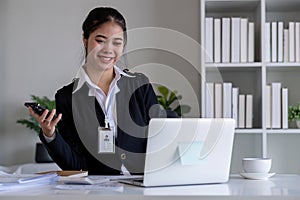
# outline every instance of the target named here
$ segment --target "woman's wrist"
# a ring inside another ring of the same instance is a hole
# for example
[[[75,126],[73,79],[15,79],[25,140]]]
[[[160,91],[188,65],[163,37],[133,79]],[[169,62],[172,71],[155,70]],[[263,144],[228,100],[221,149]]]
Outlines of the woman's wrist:
[[[48,143],[54,140],[56,136],[55,132],[52,132],[54,133],[50,136],[46,135],[43,131],[43,135],[47,143]]]
[[[53,131],[48,131],[50,130],[46,131],[42,129],[42,131],[43,135],[49,138],[53,137],[54,133],[55,135],[55,130]]]

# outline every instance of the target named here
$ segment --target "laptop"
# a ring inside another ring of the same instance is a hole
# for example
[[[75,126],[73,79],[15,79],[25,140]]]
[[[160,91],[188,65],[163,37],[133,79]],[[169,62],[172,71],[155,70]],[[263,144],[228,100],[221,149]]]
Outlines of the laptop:
[[[233,119],[225,118],[214,119],[202,118],[156,118],[150,120],[148,131],[148,139],[145,160],[144,176],[139,178],[128,178],[118,181],[120,182],[144,187],[163,186],[185,185],[196,184],[221,183],[227,182],[229,178],[231,160],[234,136],[235,122]]]

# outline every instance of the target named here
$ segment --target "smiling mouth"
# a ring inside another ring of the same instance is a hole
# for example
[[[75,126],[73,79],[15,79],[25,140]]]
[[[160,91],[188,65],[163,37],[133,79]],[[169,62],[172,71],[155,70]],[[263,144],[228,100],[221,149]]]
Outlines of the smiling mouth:
[[[110,63],[113,59],[113,57],[112,57],[98,56],[102,62],[106,63]]]

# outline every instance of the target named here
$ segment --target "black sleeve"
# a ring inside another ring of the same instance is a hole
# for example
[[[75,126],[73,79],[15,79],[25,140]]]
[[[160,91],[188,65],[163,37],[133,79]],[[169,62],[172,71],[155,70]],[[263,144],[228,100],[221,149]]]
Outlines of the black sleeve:
[[[62,118],[63,120],[59,122],[57,127],[55,139],[49,143],[46,142],[44,137],[41,132],[40,137],[41,141],[45,144],[52,159],[64,170],[87,170],[86,159],[84,155],[85,150],[79,138],[73,121],[72,110],[72,105],[71,100],[72,96],[66,93],[62,92],[58,92],[55,96],[57,113],[62,113]]]

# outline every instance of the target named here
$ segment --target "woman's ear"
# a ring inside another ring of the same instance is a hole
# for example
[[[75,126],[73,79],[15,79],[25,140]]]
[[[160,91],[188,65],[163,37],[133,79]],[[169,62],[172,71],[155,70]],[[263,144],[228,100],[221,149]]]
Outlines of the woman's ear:
[[[87,39],[85,39],[83,34],[82,33],[82,38],[84,47],[86,50],[87,46]]]

